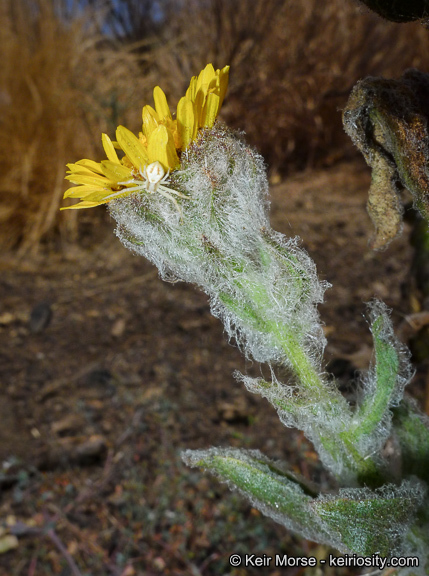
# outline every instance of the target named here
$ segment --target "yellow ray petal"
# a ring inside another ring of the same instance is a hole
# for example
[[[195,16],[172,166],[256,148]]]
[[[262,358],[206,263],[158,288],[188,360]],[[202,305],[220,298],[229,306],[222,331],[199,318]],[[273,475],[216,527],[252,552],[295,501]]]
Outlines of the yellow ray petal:
[[[148,164],[152,163],[158,160],[162,163],[164,168],[166,168],[166,149],[168,141],[168,133],[167,128],[163,125],[159,125],[152,133],[148,141]]]
[[[119,164],[106,160],[108,161],[102,161],[101,163],[104,175],[111,180],[118,182],[129,180],[131,177],[132,179],[131,169]]]
[[[190,100],[194,102],[195,101],[197,86],[198,79],[195,75],[191,80],[188,88],[186,92],[186,97],[190,99]]]
[[[66,165],[69,169],[69,173],[97,175],[97,174],[102,175],[101,164],[90,160],[85,159],[79,161],[75,163],[70,163]]]
[[[119,164],[119,159],[116,152],[114,145],[108,135],[103,133],[102,136],[102,144],[107,157],[109,161]]]
[[[180,137],[181,148],[186,149],[194,137],[194,127],[196,122],[193,102],[186,96],[179,101],[177,108],[177,126]]]
[[[152,106],[148,105],[147,105],[143,107],[146,108],[148,112],[152,115],[155,120],[159,123],[161,119],[160,118],[157,112]]]
[[[93,193],[85,197],[85,201],[92,202],[106,203],[129,195],[129,193],[126,187],[121,191],[111,191],[113,190],[105,191],[93,192]]]
[[[149,164],[159,160],[165,170],[169,169],[172,170],[177,167],[180,163],[175,147],[173,134],[164,125],[160,125],[151,135],[148,144],[148,148]]]
[[[129,130],[123,126],[119,126],[116,131],[117,140],[126,155],[135,167],[139,170],[143,168],[148,162],[148,156],[145,148],[138,138]]]
[[[182,149],[181,148],[181,142],[177,124],[177,118],[173,120],[174,119],[170,119],[166,118],[162,123],[173,135],[174,139],[175,147],[178,150]]]
[[[92,170],[83,166],[78,166],[75,164],[67,164],[68,169],[67,174],[71,175],[75,174],[93,176],[101,176],[101,173],[97,173],[96,173]],[[101,168],[100,167],[100,172],[101,172]]]
[[[207,98],[206,103],[203,110],[202,119],[202,126],[204,127],[211,128],[215,121],[219,108],[219,100],[220,100],[218,95],[214,93],[210,93]]]
[[[203,127],[202,126],[202,120],[203,110],[205,102],[205,95],[203,90],[204,89],[200,88],[196,95],[195,102],[195,111],[197,128]]]
[[[83,159],[76,162],[76,166],[82,166],[88,168],[94,172],[100,173],[101,175],[101,167],[100,163],[87,159]]]
[[[230,66],[225,66],[221,71],[220,69],[219,78],[220,85],[219,96],[219,110],[220,110],[228,87],[229,79],[229,74]]]
[[[158,86],[154,87],[153,95],[156,112],[158,113],[160,120],[167,118],[172,118],[165,94],[162,89]]]
[[[76,162],[76,166],[82,166],[88,168],[94,172],[100,173],[101,175],[101,167],[100,163],[87,159],[83,159]]]
[[[220,84],[218,72],[217,70],[215,75],[210,82],[207,87],[207,94],[212,93],[218,94],[219,92]]]
[[[158,125],[158,121],[152,112],[156,112],[148,105],[143,107],[142,113],[142,117],[143,123],[142,128],[144,136],[148,139],[151,133],[155,130]]]
[[[104,176],[82,174],[70,174],[64,178],[75,184],[80,184],[103,187],[115,184],[115,182],[108,179]]]
[[[141,132],[139,132],[138,137],[144,148],[147,149],[147,137]]]
[[[99,186],[81,185],[75,186],[66,190],[64,194],[63,198],[83,198],[92,193],[99,190],[104,189]]]
[[[82,201],[82,202],[69,206],[65,207],[61,207],[60,210],[75,209],[90,208],[106,203],[104,202],[96,202]]]
[[[197,86],[197,92],[202,89],[205,96],[207,93],[208,87],[212,79],[216,77],[216,74],[213,66],[211,63],[206,65],[206,67],[200,73],[198,77]]]

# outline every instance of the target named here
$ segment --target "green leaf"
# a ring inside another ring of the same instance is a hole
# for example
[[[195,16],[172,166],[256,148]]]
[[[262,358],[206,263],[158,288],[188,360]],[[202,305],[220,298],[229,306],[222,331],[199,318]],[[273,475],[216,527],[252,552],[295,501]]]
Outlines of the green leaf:
[[[391,431],[392,414],[391,409],[399,404],[402,399],[404,387],[409,381],[412,375],[408,351],[397,339],[394,334],[387,307],[379,301],[373,301],[370,306],[371,329],[373,334],[375,357],[375,364],[370,370],[363,383],[361,394],[361,399],[358,403],[350,427],[340,436],[350,449],[356,451],[356,461],[359,480],[361,484],[374,487],[386,482],[389,476],[382,462],[378,463],[379,474],[372,481],[367,475],[366,465],[371,456],[380,452]]]
[[[183,461],[190,466],[204,468],[228,483],[231,488],[236,488],[246,497],[250,500],[253,506],[283,525],[309,539],[322,543],[333,544],[329,533],[308,506],[317,493],[296,476],[281,469],[278,463],[269,460],[257,451],[246,451],[235,449],[223,449],[213,448],[206,450],[188,450],[182,454]]]
[[[367,436],[376,432],[380,437],[381,443],[389,433],[390,410],[392,406],[398,405],[402,398],[404,387],[411,377],[412,373],[409,362],[409,353],[399,342],[395,336],[386,306],[382,302],[374,301],[370,307],[371,329],[373,336],[375,360],[375,366],[370,372],[363,390],[364,396],[362,401],[356,412],[355,438],[359,436]],[[380,423],[385,428],[384,435],[379,431]]]
[[[419,412],[413,402],[407,399],[394,411],[394,431],[401,447],[402,461],[402,468],[407,475],[414,475],[429,483],[429,418],[425,415]]]
[[[416,481],[404,481],[400,487],[391,484],[372,491],[366,488],[346,489],[340,490],[338,496],[325,496],[312,502],[311,507],[316,514],[322,519],[328,529],[339,534],[342,544],[351,551],[362,556],[369,556],[376,553],[382,556],[400,555],[403,551],[403,540],[409,528],[424,497],[425,491],[421,484]]]

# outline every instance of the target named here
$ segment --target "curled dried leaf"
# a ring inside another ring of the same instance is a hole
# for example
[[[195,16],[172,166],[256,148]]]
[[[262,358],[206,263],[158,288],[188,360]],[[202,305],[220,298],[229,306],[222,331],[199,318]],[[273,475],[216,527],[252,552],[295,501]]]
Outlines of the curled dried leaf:
[[[429,220],[429,134],[428,129],[429,107],[429,76],[416,70],[409,70],[398,80],[391,80],[369,77],[361,81],[354,87],[343,113],[343,124],[346,132],[363,154],[367,163],[372,169],[372,181],[369,193],[367,208],[375,227],[375,235],[372,241],[372,247],[377,250],[385,248],[402,230],[402,214],[401,187],[406,188],[412,194],[415,206],[426,220]]]

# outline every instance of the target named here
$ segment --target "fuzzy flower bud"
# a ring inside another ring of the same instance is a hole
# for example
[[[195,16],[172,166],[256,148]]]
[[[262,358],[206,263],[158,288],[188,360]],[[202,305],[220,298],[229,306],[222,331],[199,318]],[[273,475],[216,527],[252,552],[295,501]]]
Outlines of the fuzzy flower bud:
[[[325,286],[318,281],[313,263],[296,244],[271,230],[269,222],[268,184],[263,159],[243,142],[240,136],[217,124],[211,129],[206,129],[182,156],[180,169],[172,174],[169,186],[180,194],[180,210],[160,194],[135,195],[109,203],[110,213],[118,224],[117,235],[127,247],[151,260],[158,268],[162,279],[172,281],[180,280],[196,284],[210,296],[213,314],[223,320],[229,337],[234,337],[246,354],[261,362],[288,363],[288,354],[279,336],[286,326],[293,326],[295,334],[314,356],[316,368],[324,342],[314,303],[321,302]]]

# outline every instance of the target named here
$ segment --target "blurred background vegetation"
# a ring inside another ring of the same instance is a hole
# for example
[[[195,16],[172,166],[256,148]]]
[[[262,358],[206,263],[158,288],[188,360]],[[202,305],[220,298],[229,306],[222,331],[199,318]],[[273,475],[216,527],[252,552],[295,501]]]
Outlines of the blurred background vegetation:
[[[217,67],[231,64],[230,87],[221,117],[232,127],[246,131],[248,140],[265,156],[273,182],[295,171],[317,166],[327,166],[357,154],[342,128],[340,113],[356,80],[369,75],[399,76],[410,66],[426,71],[429,63],[429,33],[418,23],[402,25],[386,22],[353,1],[340,0],[184,0],[0,0],[0,57],[0,246],[3,251],[13,250],[22,255],[37,251],[42,246],[57,249],[81,240],[88,226],[105,218],[105,210],[59,212],[65,181],[65,163],[88,157],[102,159],[101,132],[112,134],[119,123],[139,131],[142,105],[152,102],[152,88],[159,83],[174,107],[193,76],[210,61]]]

